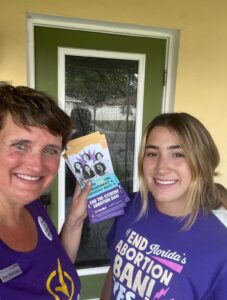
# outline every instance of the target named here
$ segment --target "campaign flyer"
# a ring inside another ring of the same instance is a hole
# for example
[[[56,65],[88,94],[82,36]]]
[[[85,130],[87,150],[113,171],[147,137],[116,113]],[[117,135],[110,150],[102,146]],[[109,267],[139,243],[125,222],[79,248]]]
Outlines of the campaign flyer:
[[[124,208],[129,198],[126,192],[120,183],[114,172],[108,147],[105,135],[99,132],[95,132],[85,136],[77,138],[68,142],[63,156],[67,164],[81,186],[83,188],[88,180],[92,180],[92,188],[88,196],[88,215],[91,223],[96,223],[119,215],[124,214]]]

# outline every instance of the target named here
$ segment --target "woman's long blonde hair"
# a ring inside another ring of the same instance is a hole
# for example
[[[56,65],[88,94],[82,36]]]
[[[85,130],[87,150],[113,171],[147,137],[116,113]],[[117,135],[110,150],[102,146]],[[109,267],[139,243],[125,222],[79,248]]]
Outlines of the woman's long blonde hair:
[[[216,144],[208,131],[205,127],[199,120],[187,113],[166,113],[158,116],[149,123],[143,135],[139,151],[138,166],[139,183],[142,199],[142,208],[139,215],[140,217],[147,211],[148,203],[148,194],[149,190],[143,175],[143,162],[147,140],[150,133],[155,126],[163,126],[169,128],[175,133],[180,145],[183,150],[191,171],[192,177],[191,184],[188,192],[189,194],[189,201],[186,210],[190,212],[186,228],[192,225],[200,208],[209,211],[218,207],[223,206],[227,208],[227,190],[221,185],[214,183],[214,176],[216,176],[216,169],[219,163],[220,159],[219,153]]]

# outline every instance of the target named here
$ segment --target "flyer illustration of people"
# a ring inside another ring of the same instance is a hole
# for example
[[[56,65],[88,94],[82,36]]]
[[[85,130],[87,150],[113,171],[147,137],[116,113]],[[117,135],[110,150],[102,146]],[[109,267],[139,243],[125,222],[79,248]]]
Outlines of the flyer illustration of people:
[[[96,223],[119,215],[124,214],[124,208],[129,198],[123,187],[121,185],[114,172],[108,147],[105,135],[99,132],[95,132],[85,136],[77,138],[68,142],[63,156],[70,169],[83,189],[88,180],[92,180],[92,188],[88,196],[88,215],[91,223]]]

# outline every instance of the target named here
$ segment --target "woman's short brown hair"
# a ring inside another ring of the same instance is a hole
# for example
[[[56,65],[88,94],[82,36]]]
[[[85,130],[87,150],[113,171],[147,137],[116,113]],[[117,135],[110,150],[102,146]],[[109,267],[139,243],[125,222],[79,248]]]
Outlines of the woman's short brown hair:
[[[5,83],[0,83],[0,131],[4,125],[5,118],[9,113],[16,124],[25,128],[27,128],[30,126],[42,127],[46,129],[54,135],[58,135],[62,137],[62,148],[64,148],[66,144],[70,137],[71,133],[72,126],[71,121],[69,117],[57,104],[50,96],[43,92],[24,86],[19,86],[15,87],[9,84]]]

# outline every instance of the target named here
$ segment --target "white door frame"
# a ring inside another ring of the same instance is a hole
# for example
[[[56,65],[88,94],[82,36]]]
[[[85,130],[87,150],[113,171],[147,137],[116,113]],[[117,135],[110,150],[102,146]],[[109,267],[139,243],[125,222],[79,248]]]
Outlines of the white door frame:
[[[156,28],[147,26],[133,25],[88,20],[47,15],[28,13],[27,16],[27,85],[33,88],[35,87],[35,64],[34,41],[34,27],[37,26],[70,29],[102,33],[115,34],[162,39],[166,39],[166,48],[165,69],[166,73],[165,84],[163,91],[162,106],[162,112],[170,112],[174,110],[174,102],[176,82],[177,65],[179,42],[179,30],[173,29],[168,29]],[[101,268],[95,268],[83,270],[79,270],[79,275],[88,275],[106,273],[109,267],[103,267]]]

